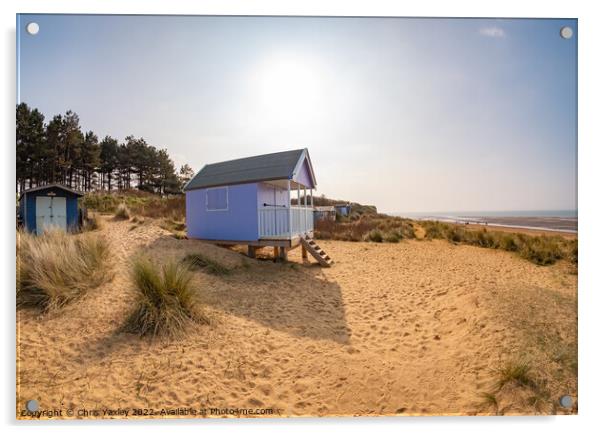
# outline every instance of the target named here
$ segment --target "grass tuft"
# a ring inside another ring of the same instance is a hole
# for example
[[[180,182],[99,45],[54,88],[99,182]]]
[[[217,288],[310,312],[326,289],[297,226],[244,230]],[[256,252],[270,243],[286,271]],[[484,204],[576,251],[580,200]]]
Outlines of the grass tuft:
[[[182,240],[188,239],[187,233],[184,231],[176,231],[172,233],[172,235],[175,239]]]
[[[536,387],[536,383],[532,376],[530,364],[526,361],[509,361],[497,370],[498,377],[496,385],[498,390],[502,389],[507,384],[514,384],[525,387]]]
[[[19,233],[17,260],[17,306],[34,306],[47,310],[60,307],[79,297],[86,292],[112,279],[112,266],[110,246],[105,239],[90,233],[72,235],[59,230],[46,231],[43,235],[37,236],[27,233]]]
[[[526,243],[524,242],[519,251],[520,255],[524,258],[539,265],[547,265],[554,264],[559,259],[563,258],[563,253],[559,244],[557,237],[536,236],[531,238],[530,242]]]
[[[86,219],[85,219],[82,226],[82,230],[83,232],[88,231],[93,231],[100,230],[104,227],[104,223],[102,219],[98,215],[94,214],[95,215],[91,215]]]
[[[376,242],[379,243],[383,242],[383,236],[382,232],[378,229],[374,229],[372,230],[366,234],[365,239],[368,241]]]
[[[187,239],[186,226],[185,222],[181,221],[171,218],[163,218],[159,224],[160,227],[170,232],[174,238],[179,239]]]
[[[487,392],[481,394],[483,408],[492,408],[495,412],[495,414],[502,415],[510,408],[520,408],[525,405],[532,408],[535,413],[554,414],[555,405],[549,389],[547,380],[535,377],[530,363],[524,360],[512,360],[507,362],[495,371],[495,379],[494,390]],[[506,405],[504,407],[500,406],[503,401]]]
[[[400,237],[400,234],[396,231],[392,231],[387,233],[384,235],[384,241],[391,243],[398,243],[402,237]]]
[[[130,212],[129,208],[124,204],[126,203],[120,203],[117,207],[114,214],[114,218],[117,220],[129,220],[130,218]]]
[[[498,400],[495,394],[490,392],[485,392],[481,394],[481,395],[483,406],[486,408],[491,408],[494,410],[495,414],[499,414],[499,405]]]
[[[231,269],[228,268],[205,255],[200,253],[194,253],[186,255],[181,262],[193,268],[203,269],[205,271],[211,274],[218,275],[227,275],[231,273]]]
[[[125,331],[143,336],[175,338],[184,335],[192,324],[199,323],[209,323],[201,311],[198,293],[193,289],[191,284],[193,276],[189,269],[186,265],[176,262],[169,262],[158,267],[147,259],[141,258],[134,262],[131,276],[138,293],[137,307],[126,321]]]

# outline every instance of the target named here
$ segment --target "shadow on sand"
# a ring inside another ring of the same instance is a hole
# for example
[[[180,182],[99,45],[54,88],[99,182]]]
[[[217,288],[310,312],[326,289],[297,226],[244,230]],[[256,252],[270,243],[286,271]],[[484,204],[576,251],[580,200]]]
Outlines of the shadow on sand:
[[[274,330],[297,336],[318,340],[328,340],[344,345],[349,343],[349,331],[340,286],[335,282],[329,281],[319,264],[291,262],[278,263],[243,258],[234,252],[212,246],[193,240],[178,240],[167,235],[144,247],[145,253],[158,259],[157,255],[164,259],[168,257],[183,258],[187,253],[200,252],[213,257],[229,257],[230,264],[237,264],[230,274],[217,276],[206,273],[202,270],[194,271],[205,304],[220,311],[256,322]],[[96,339],[89,339],[81,343],[82,350],[71,356],[83,364],[90,359],[102,359],[110,354],[131,352],[133,347],[148,348],[155,343],[162,343],[161,339],[142,338],[124,331],[121,323],[110,332]]]
[[[206,303],[220,310],[255,321],[273,329],[302,337],[317,339],[327,339],[346,345],[349,341],[349,329],[347,325],[340,287],[337,283],[327,280],[319,266],[308,264],[256,262],[251,267],[237,270],[232,275],[220,278],[220,284],[203,290]]]
[[[231,263],[240,264],[229,275],[216,276],[205,273],[201,270],[195,272],[199,278],[203,302],[219,310],[260,323],[275,330],[282,331],[296,336],[330,340],[343,344],[349,343],[349,328],[346,321],[341,289],[337,283],[327,279],[321,267],[314,263],[297,263],[293,262],[275,263],[271,261],[249,259],[230,249],[218,247],[196,240],[179,240],[169,237],[161,237],[146,247],[146,252],[176,250],[181,258],[189,253],[200,252],[217,260],[221,257]]]

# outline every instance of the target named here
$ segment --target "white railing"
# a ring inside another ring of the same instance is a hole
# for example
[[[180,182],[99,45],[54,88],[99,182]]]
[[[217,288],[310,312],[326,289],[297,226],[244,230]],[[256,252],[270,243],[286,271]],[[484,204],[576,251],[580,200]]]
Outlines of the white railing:
[[[313,231],[313,208],[300,206],[291,206],[290,208],[274,206],[265,206],[259,208],[258,212],[259,226],[259,238],[279,238],[290,239],[294,237],[308,232]]]

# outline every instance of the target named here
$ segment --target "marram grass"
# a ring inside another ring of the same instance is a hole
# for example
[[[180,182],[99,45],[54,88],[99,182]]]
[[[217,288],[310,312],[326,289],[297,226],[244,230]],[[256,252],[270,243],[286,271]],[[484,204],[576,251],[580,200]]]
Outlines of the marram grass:
[[[113,276],[110,246],[107,240],[91,233],[69,234],[58,229],[45,232],[42,236],[36,236],[26,232],[18,232],[17,255],[17,306],[36,306],[46,310],[59,307],[79,297],[85,293],[111,280]]]
[[[132,281],[137,292],[136,308],[126,321],[125,331],[144,336],[175,338],[185,334],[194,323],[208,323],[207,319],[202,311],[198,293],[192,286],[193,275],[185,264],[174,262],[169,262],[158,266],[145,258],[138,258],[133,263],[131,275]]]

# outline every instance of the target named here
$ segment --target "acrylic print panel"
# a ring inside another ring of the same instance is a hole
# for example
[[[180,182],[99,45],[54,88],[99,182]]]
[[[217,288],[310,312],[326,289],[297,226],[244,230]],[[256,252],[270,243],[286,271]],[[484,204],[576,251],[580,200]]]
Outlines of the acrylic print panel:
[[[166,418],[415,415],[536,415],[577,413],[577,314],[576,95],[577,21],[572,19],[484,19],[40,15],[17,16],[18,91],[16,152],[18,207],[17,269],[17,418],[27,419]]]

